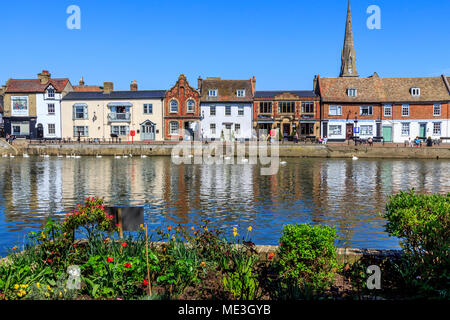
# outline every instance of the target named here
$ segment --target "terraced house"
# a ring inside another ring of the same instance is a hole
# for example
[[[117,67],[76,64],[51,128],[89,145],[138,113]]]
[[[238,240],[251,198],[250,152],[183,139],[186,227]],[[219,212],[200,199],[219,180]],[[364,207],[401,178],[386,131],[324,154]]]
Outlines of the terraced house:
[[[164,139],[169,140],[178,140],[182,139],[187,140],[198,140],[201,138],[200,123],[201,118],[200,113],[200,92],[190,86],[184,74],[181,74],[176,83],[171,89],[166,92],[164,103]]]
[[[163,140],[163,104],[166,90],[138,90],[136,82],[131,83],[129,91],[114,91],[113,82],[105,82],[103,87],[97,87],[88,91],[78,91],[83,89],[79,88],[64,97],[62,103],[63,116],[62,121],[63,125],[62,138],[71,140],[88,139],[99,141],[108,141],[112,138],[117,138],[123,141],[150,141]]]
[[[4,126],[5,134],[11,134],[18,138],[45,138],[52,139],[61,137],[61,100],[65,95],[74,90],[68,78],[57,79],[53,79],[48,71],[45,70],[38,74],[38,79],[9,79],[6,85],[6,89],[4,95]]]
[[[297,132],[300,138],[313,138],[320,136],[320,111],[319,113],[320,100],[314,91],[310,90],[296,91],[256,91],[254,96],[253,107],[253,126],[259,137],[269,134],[272,129],[279,129],[286,140]]]
[[[209,77],[204,80],[201,78],[198,79],[198,89],[201,94],[200,102],[201,108],[201,127],[203,139],[219,140],[222,139],[226,141],[239,140],[245,141],[251,139],[252,135],[252,105],[255,83],[255,77],[248,80],[223,80],[218,77]]]

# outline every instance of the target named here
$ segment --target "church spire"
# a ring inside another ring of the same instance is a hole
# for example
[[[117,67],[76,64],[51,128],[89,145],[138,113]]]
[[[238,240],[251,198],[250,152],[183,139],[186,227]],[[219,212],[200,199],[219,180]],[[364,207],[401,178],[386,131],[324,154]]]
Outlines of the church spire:
[[[354,47],[352,27],[351,7],[350,0],[348,2],[348,7],[346,24],[345,33],[344,45],[343,49],[342,54],[341,68],[340,77],[358,77],[356,66],[356,56]]]

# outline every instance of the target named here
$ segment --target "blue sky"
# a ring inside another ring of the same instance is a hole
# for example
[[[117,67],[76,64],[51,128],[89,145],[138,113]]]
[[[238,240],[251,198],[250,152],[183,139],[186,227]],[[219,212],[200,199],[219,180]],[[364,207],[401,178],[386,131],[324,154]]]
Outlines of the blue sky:
[[[347,0],[285,1],[248,0],[244,1],[183,1],[47,0],[43,1],[11,1],[1,4],[0,22],[2,26],[3,47],[0,53],[0,83],[4,84],[8,78],[33,78],[43,69],[49,70],[53,77],[68,77],[75,85],[83,75],[87,85],[101,84],[105,81],[113,81],[116,90],[128,90],[131,80],[137,80],[140,89],[168,89],[174,84],[179,74],[184,73],[195,88],[197,77],[219,76],[225,79],[247,79],[255,75],[257,90],[297,89],[312,89],[313,75],[338,76],[344,35]],[[377,71],[381,77],[450,75],[450,0],[352,0],[353,25],[358,71],[363,78]],[[366,25],[368,6],[374,4],[381,8],[382,30],[369,30]],[[66,28],[67,7],[73,4],[81,8],[81,30],[70,30]]]

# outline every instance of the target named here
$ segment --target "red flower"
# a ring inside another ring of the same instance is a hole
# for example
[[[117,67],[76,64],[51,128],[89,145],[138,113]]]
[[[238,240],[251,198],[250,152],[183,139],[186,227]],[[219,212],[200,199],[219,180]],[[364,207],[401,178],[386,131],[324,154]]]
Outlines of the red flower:
[[[167,228],[169,232],[170,232],[172,228],[170,224]]]
[[[126,247],[127,245],[127,243],[125,242],[121,244],[123,246],[121,247]]]
[[[131,263],[127,263],[123,266],[126,268],[131,268],[132,267]]]
[[[145,286],[147,286],[149,282],[147,281],[149,280],[143,280],[142,284]]]
[[[274,258],[275,254],[276,253],[271,252],[270,254],[269,252],[268,259],[271,260]]]
[[[48,263],[52,263],[52,260],[50,259],[48,259]]]
[[[113,257],[108,257],[107,260],[108,263],[112,263],[114,261]]]

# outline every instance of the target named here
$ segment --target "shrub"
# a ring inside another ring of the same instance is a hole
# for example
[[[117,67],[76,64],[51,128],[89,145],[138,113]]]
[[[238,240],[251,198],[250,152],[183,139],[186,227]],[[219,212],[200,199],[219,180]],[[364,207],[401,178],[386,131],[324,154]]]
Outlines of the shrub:
[[[419,293],[444,297],[449,297],[450,278],[449,269],[450,263],[449,259],[450,241],[450,194],[444,195],[431,195],[417,194],[412,190],[408,192],[402,192],[390,197],[384,216],[387,220],[386,230],[389,234],[399,238],[405,254],[403,263],[400,271],[409,285],[419,290]]]
[[[306,290],[311,290],[315,291],[324,289],[329,286],[334,278],[334,272],[337,268],[336,249],[333,243],[336,237],[336,232],[334,228],[327,226],[314,226],[307,224],[299,224],[295,225],[285,225],[280,240],[280,244],[278,256],[279,262],[279,274],[281,282],[289,286],[295,285]]]

